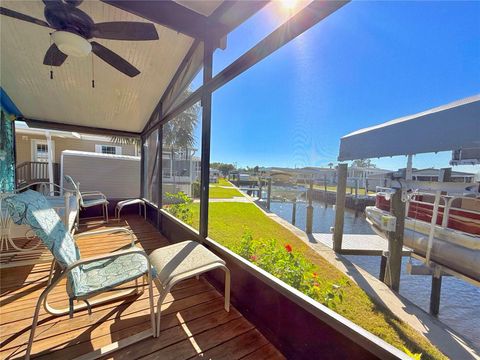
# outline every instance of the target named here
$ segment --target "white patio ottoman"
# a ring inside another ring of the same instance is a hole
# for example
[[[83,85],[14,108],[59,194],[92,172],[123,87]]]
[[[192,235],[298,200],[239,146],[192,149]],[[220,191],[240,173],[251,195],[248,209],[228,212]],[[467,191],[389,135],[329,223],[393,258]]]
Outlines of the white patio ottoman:
[[[230,302],[230,273],[223,260],[214,254],[196,241],[187,240],[179,243],[174,244],[154,250],[149,256],[151,264],[155,269],[156,274],[154,280],[159,292],[159,298],[157,304],[157,322],[156,327],[157,337],[160,333],[160,326],[161,306],[165,297],[176,283],[195,276],[197,279],[200,274],[219,268],[225,272],[225,301],[224,306],[226,311],[229,312]]]
[[[120,201],[116,204],[115,211],[115,218],[120,221],[120,214],[123,208],[123,207],[138,204],[139,206],[139,215],[141,215],[141,208],[143,205],[144,219],[146,219],[146,205],[144,200],[138,198],[136,199],[129,199],[121,201]]]

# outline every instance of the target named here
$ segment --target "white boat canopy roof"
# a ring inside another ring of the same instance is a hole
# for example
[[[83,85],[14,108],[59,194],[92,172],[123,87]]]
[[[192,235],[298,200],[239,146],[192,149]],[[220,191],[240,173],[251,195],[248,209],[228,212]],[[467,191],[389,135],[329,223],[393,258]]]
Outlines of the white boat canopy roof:
[[[416,114],[403,117],[381,124],[353,132],[341,138],[338,160],[343,161],[401,155],[406,155],[473,148],[480,148],[480,94],[463,99]]]

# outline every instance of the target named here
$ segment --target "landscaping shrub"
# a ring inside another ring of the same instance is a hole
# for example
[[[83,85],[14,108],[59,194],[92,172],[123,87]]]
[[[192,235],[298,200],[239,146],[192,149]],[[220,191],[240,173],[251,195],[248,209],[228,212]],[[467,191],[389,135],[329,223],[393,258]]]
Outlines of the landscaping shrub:
[[[254,239],[250,231],[246,230],[243,235],[238,246],[233,250],[238,254],[286,283],[325,305],[330,308],[335,309],[337,303],[343,302],[343,287],[350,284],[346,280],[339,284],[320,282],[318,275],[314,272],[315,266],[300,252],[295,251],[289,243],[282,247],[276,239]]]
[[[189,205],[194,201],[184,193],[180,191],[180,192],[174,194],[166,192],[166,196],[170,204],[166,206],[166,210],[175,217],[184,222],[190,225],[192,224],[193,216],[192,210]]]
[[[200,183],[198,180],[192,183],[192,194],[193,198],[199,198],[200,196]]]

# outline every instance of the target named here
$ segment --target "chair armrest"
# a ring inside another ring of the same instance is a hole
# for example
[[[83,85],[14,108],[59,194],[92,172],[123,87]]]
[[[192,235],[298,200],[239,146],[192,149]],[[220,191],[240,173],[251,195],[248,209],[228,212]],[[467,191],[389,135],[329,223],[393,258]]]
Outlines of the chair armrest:
[[[114,252],[109,253],[78,260],[71,264],[66,268],[65,272],[68,272],[77,267],[83,265],[101,260],[107,259],[111,259],[119,257],[136,253],[145,257],[147,261],[148,265],[149,273],[150,275],[151,267],[150,260],[148,256],[145,251],[137,247],[131,247],[133,248],[123,250],[119,250]]]
[[[82,237],[95,235],[110,234],[118,232],[122,232],[128,234],[131,240],[131,245],[134,246],[135,242],[135,237],[132,231],[122,227],[114,227],[116,228],[112,228],[101,230],[86,232],[74,235],[74,239],[76,240]]]
[[[147,261],[147,267],[148,275],[151,279],[151,265],[150,260],[148,256],[145,251],[137,247],[133,247],[125,250],[121,250],[114,252],[110,253],[92,257],[85,259],[81,259],[71,264],[62,272],[60,276],[53,281],[44,291],[40,296],[42,297],[46,293],[47,293],[61,281],[70,271],[79,266],[93,262],[105,259],[109,259],[131,254],[136,253],[145,257]]]
[[[83,193],[84,192],[80,193],[80,196],[82,200],[82,202],[87,198],[100,199],[105,201],[108,202],[108,200],[106,196],[103,193],[99,192],[89,192]]]
[[[105,198],[107,197],[101,192],[99,191],[88,191],[86,192],[81,192],[81,195],[84,196],[101,196]]]

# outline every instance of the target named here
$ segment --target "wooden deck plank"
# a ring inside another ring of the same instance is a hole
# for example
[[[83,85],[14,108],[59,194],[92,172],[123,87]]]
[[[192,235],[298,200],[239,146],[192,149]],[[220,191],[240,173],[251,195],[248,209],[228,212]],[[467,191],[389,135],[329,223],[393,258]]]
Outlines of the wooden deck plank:
[[[229,314],[223,308],[223,297],[202,276],[200,280],[192,279],[179,283],[166,298],[162,307],[161,338],[149,338],[112,354],[109,358],[128,359],[141,357],[187,359],[202,354],[214,358],[230,353],[237,359],[270,343],[232,307]],[[149,329],[150,325],[148,296],[146,291],[142,294],[94,307],[91,317],[86,310],[74,314],[73,320],[67,316],[53,317],[42,309],[31,357],[42,359],[64,359],[82,355],[116,341]],[[34,308],[39,295],[46,287],[50,263],[0,269],[0,359],[22,359],[25,352],[25,344],[29,336]],[[99,221],[89,221],[80,227],[81,231],[89,231],[121,226],[129,227],[135,233],[135,244],[149,253],[156,248],[170,244],[152,225],[137,216],[133,216],[119,222],[113,221],[106,225]],[[122,234],[79,238],[78,244],[83,258],[113,251],[129,244],[128,236]],[[61,307],[67,305],[65,287],[63,282],[49,296],[50,304]],[[159,293],[154,289],[155,300]]]
[[[286,358],[270,343],[266,344],[268,345],[265,345],[254,352],[242,358],[242,360],[282,360]]]
[[[247,332],[233,338],[213,348],[191,358],[192,360],[197,358],[221,360],[234,360],[239,359],[257,350],[268,343],[266,339],[255,329],[252,329]]]

